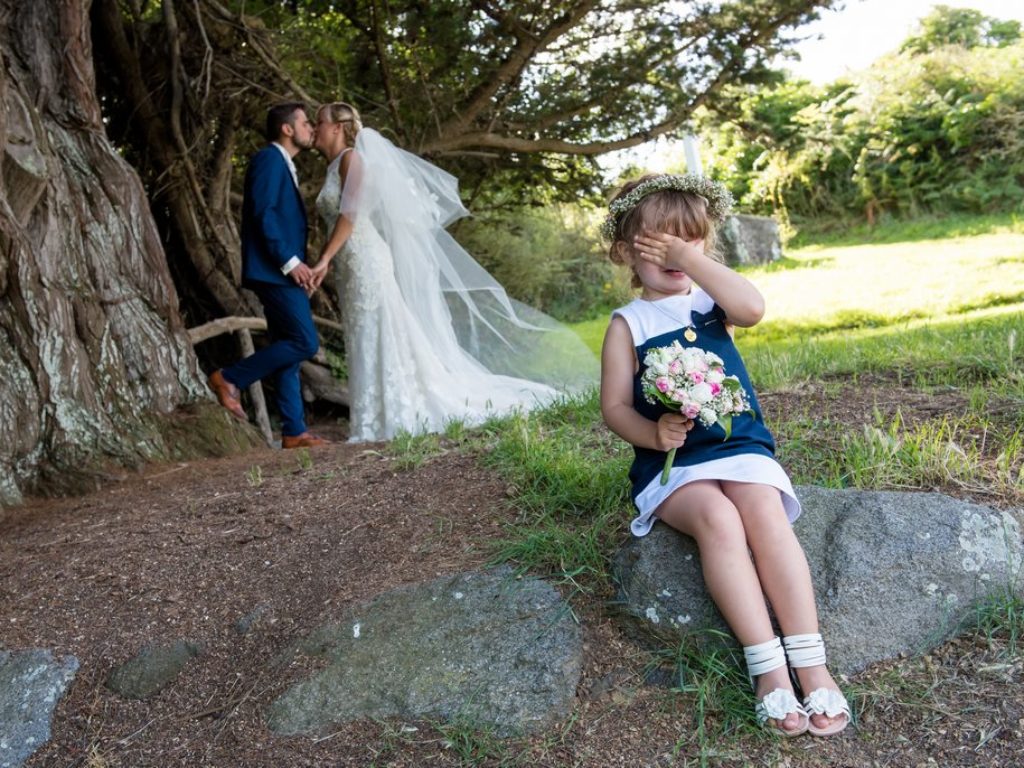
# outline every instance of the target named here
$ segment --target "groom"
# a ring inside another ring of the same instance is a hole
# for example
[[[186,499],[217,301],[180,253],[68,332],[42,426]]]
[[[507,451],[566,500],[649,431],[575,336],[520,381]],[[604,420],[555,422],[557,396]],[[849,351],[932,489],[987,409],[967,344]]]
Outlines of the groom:
[[[281,415],[282,448],[317,447],[330,442],[307,432],[299,376],[301,362],[314,356],[320,347],[313,321],[308,291],[315,287],[313,271],[305,264],[307,240],[306,210],[300,194],[293,159],[301,150],[312,148],[314,130],[302,103],[291,102],[273,106],[267,114],[266,137],[271,143],[252,157],[245,178],[241,229],[243,285],[255,293],[263,306],[270,343],[259,351],[229,367],[213,372],[207,382],[222,405],[240,420],[248,421],[239,399],[241,390],[271,375],[276,377],[277,402]]]

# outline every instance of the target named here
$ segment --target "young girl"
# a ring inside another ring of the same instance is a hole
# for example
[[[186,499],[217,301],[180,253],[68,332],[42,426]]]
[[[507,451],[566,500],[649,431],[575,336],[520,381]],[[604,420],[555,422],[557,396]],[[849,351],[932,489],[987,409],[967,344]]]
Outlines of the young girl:
[[[757,718],[763,725],[769,718],[783,735],[832,735],[844,729],[850,718],[850,707],[827,670],[807,561],[790,525],[801,512],[789,479],[774,458],[774,440],[765,425],[747,373],[732,339],[732,326],[753,327],[765,313],[762,296],[747,279],[706,255],[713,247],[714,223],[723,219],[732,200],[723,186],[700,176],[645,176],[624,186],[611,203],[603,232],[611,244],[611,260],[632,268],[634,287],[642,288],[640,298],[614,312],[605,337],[602,355],[601,408],[608,427],[636,448],[630,475],[638,515],[630,524],[634,536],[647,535],[656,518],[697,540],[707,589],[742,646],[755,691]],[[707,427],[645,400],[640,385],[646,351],[675,342],[717,354],[724,362],[726,375],[736,375],[748,395],[753,413],[734,416],[728,440],[720,426]],[[786,659],[806,695],[802,706],[795,698]],[[781,643],[773,631],[765,599],[770,601],[784,635]],[[678,447],[666,484],[660,481],[667,451]]]

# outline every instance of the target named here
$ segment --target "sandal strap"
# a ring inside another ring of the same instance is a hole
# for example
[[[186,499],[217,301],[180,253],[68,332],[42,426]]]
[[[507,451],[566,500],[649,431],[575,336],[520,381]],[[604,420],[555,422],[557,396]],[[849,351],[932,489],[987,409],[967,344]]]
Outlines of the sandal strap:
[[[796,668],[819,666],[826,664],[826,655],[822,636],[816,632],[812,634],[792,635],[784,637],[785,652],[790,666]]]
[[[756,645],[743,647],[744,656],[750,677],[756,677],[786,665],[786,657],[778,637],[774,637],[770,640]]]

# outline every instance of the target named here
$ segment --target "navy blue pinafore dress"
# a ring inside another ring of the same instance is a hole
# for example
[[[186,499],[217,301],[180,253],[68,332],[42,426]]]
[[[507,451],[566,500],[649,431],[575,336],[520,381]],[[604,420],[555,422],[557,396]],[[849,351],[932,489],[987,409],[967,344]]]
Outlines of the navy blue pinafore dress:
[[[674,491],[686,483],[707,479],[762,483],[776,487],[780,491],[787,515],[791,522],[800,514],[800,507],[787,474],[774,459],[775,442],[764,422],[761,410],[742,359],[726,327],[724,311],[704,292],[695,286],[687,296],[675,296],[656,301],[638,299],[612,313],[622,317],[630,327],[639,366],[634,378],[633,407],[646,418],[656,421],[669,410],[664,405],[648,403],[641,388],[645,354],[652,348],[667,346],[677,340],[683,347],[694,347],[716,354],[724,361],[725,375],[736,375],[747,394],[753,413],[733,416],[731,436],[726,440],[724,430],[717,425],[706,427],[696,421],[684,444],[677,452],[668,483],[661,486],[660,479],[666,456],[665,452],[634,446],[635,456],[629,474],[632,485],[632,497],[639,513],[630,526],[635,535],[644,536],[653,526],[655,509]],[[691,340],[687,338],[687,328],[696,336]]]

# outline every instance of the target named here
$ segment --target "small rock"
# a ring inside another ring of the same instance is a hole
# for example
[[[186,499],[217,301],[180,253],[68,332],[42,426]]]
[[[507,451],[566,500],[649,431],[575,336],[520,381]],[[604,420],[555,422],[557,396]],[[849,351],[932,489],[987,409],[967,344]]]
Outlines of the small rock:
[[[127,698],[138,699],[145,699],[157,693],[173,680],[190,660],[201,653],[200,646],[184,640],[179,640],[169,645],[159,646],[150,646],[142,649],[137,656],[112,670],[106,682],[108,688]]]

